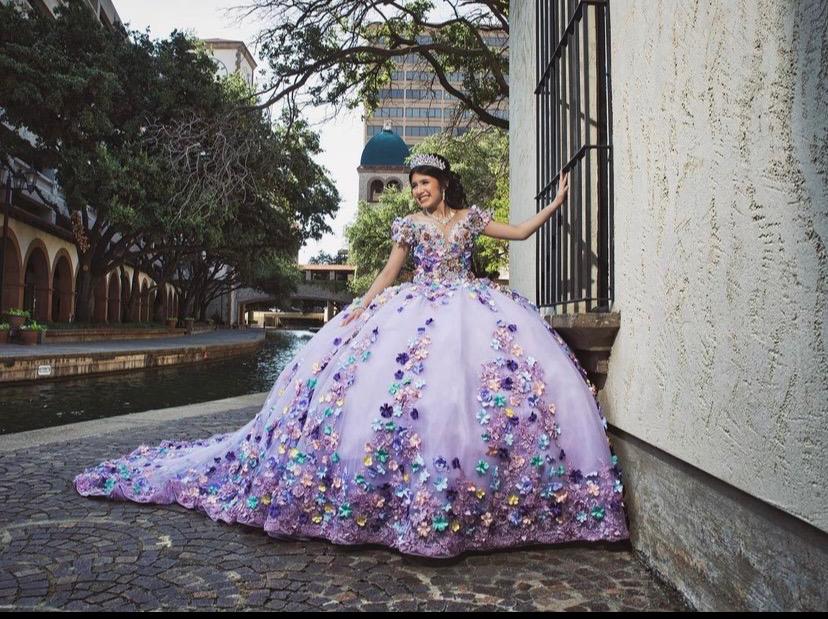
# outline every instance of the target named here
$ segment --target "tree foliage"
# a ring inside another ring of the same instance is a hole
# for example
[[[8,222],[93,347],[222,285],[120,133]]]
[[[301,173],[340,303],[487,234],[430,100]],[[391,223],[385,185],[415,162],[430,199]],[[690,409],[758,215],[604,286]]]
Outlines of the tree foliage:
[[[287,101],[292,109],[307,104],[329,104],[354,108],[365,103],[372,110],[379,106],[379,90],[389,82],[396,63],[408,57],[417,59],[415,70],[431,71],[442,88],[458,101],[458,113],[452,120],[453,125],[459,124],[465,110],[469,110],[484,124],[508,129],[508,119],[492,113],[491,109],[508,100],[508,0],[442,0],[438,3],[428,0],[334,0],[327,2],[312,0],[255,0],[241,7],[244,16],[251,16],[266,24],[257,39],[274,75],[268,90],[268,105],[276,101]],[[436,7],[451,13],[446,19],[430,19]]]
[[[225,277],[224,286],[266,281],[273,288],[295,280],[295,268],[288,267],[303,241],[331,231],[324,220],[337,211],[340,196],[325,170],[312,159],[320,150],[318,137],[302,119],[280,117],[274,125],[260,110],[251,109],[256,94],[236,76],[217,81],[213,62],[200,43],[177,31],[157,42],[145,34],[101,27],[83,1],[74,0],[58,7],[56,19],[34,11],[24,12],[12,5],[0,5],[0,150],[0,162],[7,167],[14,156],[41,170],[53,169],[66,202],[62,205],[41,192],[40,198],[53,209],[59,221],[71,215],[81,267],[78,274],[78,317],[87,320],[96,280],[123,264],[143,265],[161,287],[176,278],[187,304],[205,300],[217,289],[216,277]],[[192,306],[180,310],[190,314]]]

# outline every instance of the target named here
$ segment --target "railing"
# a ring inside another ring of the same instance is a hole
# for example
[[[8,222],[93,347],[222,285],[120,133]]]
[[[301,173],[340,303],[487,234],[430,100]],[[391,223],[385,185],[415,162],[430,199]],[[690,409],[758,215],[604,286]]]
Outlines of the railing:
[[[612,123],[611,97],[609,0],[536,0],[537,64],[536,108],[537,138],[537,180],[536,211],[540,210],[555,198],[561,169],[569,172],[569,191],[566,201],[536,233],[537,278],[536,283],[536,304],[540,307],[552,307],[558,312],[610,311],[614,295],[613,232],[613,179],[611,131]]]

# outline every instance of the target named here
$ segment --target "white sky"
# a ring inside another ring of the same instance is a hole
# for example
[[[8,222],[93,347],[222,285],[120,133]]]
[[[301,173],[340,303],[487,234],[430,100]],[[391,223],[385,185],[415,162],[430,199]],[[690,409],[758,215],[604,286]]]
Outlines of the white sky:
[[[320,135],[322,152],[315,159],[328,170],[341,195],[342,200],[337,216],[327,223],[335,232],[324,236],[320,241],[310,241],[300,250],[299,261],[304,262],[322,250],[332,254],[348,245],[342,234],[345,225],[355,217],[358,197],[358,180],[357,171],[363,143],[363,123],[359,109],[342,111],[337,119],[320,124],[321,120],[331,112],[327,109],[318,109],[306,114],[313,130]],[[251,19],[238,23],[232,17],[225,14],[224,9],[242,4],[245,0],[113,0],[121,20],[130,28],[143,31],[149,28],[152,38],[165,38],[174,29],[193,32],[198,38],[224,38],[244,41],[262,69],[262,64],[253,43],[260,26]],[[257,86],[262,84],[261,78],[257,75]]]

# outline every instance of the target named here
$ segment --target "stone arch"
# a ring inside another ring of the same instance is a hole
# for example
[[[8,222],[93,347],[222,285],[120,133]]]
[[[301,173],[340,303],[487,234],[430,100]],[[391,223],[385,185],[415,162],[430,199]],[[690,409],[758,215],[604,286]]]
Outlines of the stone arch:
[[[377,202],[381,193],[383,192],[384,188],[384,184],[382,180],[378,178],[373,179],[368,181],[368,202]]]
[[[149,289],[147,279],[143,278],[141,281],[139,300],[140,303],[138,316],[139,321],[148,321],[149,319],[150,300]]]
[[[96,322],[107,322],[108,312],[107,313],[108,305],[108,280],[107,275],[103,277],[99,278],[95,286],[93,296],[94,303],[93,312],[93,320]]]
[[[112,323],[120,322],[121,316],[121,295],[120,274],[117,270],[112,272],[108,275],[109,281],[107,291],[108,300],[107,311],[107,322]]]
[[[34,320],[41,322],[49,320],[51,293],[51,276],[48,257],[48,250],[41,239],[34,239],[29,246],[24,264],[23,280],[23,308],[29,311]]]
[[[5,311],[11,308],[22,308],[23,288],[23,281],[22,260],[19,242],[11,228],[7,228],[7,236],[4,243],[0,239],[0,250],[4,250],[4,275],[2,291],[0,298],[0,311]]]
[[[150,290],[148,296],[147,321],[153,321],[155,318],[155,314],[154,312],[156,301],[158,294],[158,288],[153,288],[155,289]]]
[[[131,291],[131,281],[125,270],[119,271],[121,291],[121,301],[120,306],[121,310],[119,318],[119,322],[129,322],[133,317],[125,315],[125,310]]]
[[[60,248],[57,253],[52,268],[52,281],[51,320],[57,322],[68,322],[73,311],[74,283],[70,257],[65,248]]]

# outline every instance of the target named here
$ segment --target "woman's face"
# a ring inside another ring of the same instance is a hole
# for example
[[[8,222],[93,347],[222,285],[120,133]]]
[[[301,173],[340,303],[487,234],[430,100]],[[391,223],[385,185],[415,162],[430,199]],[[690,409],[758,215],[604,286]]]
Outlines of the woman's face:
[[[418,205],[422,208],[431,209],[438,206],[443,198],[443,191],[437,178],[415,172],[411,175],[411,187],[412,195]]]

